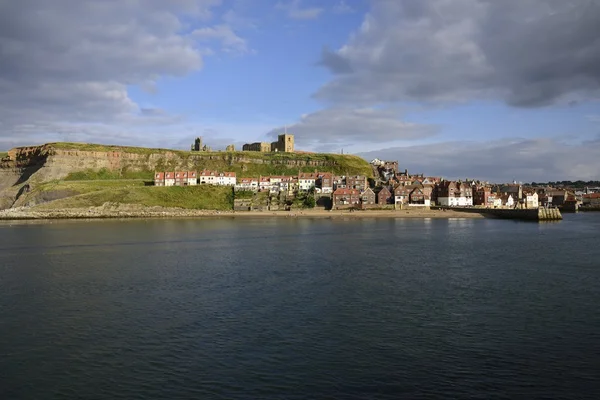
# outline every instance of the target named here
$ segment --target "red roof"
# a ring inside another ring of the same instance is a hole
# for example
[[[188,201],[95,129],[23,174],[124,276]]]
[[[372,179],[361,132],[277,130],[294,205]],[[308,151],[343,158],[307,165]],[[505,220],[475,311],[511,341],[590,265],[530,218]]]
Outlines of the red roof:
[[[585,194],[581,197],[588,199],[599,199],[600,197],[600,193],[591,193],[589,194]]]

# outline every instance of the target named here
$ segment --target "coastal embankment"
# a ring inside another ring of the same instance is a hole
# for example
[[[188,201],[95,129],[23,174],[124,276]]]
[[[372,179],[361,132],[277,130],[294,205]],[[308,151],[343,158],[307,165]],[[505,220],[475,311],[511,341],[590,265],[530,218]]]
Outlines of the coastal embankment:
[[[507,209],[485,208],[476,207],[470,208],[463,208],[457,207],[449,209],[451,210],[464,213],[474,213],[482,215],[505,219],[525,220],[534,221],[543,221],[562,220],[562,216],[559,209],[555,208],[520,209]]]
[[[0,211],[0,220],[86,219],[131,218],[203,218],[207,217],[252,218],[351,218],[355,219],[374,218],[484,218],[478,213],[463,213],[459,211],[447,210],[380,210],[358,211],[337,210],[329,211],[312,209],[288,211],[229,211],[197,210],[177,208],[153,207],[113,203],[107,203],[98,207],[54,209],[45,209],[22,207],[9,209]]]

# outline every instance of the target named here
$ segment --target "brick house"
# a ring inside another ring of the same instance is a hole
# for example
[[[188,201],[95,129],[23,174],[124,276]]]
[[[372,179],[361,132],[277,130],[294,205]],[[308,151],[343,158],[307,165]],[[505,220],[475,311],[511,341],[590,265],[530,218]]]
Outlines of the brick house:
[[[360,206],[361,197],[360,195],[360,191],[356,189],[347,189],[339,188],[334,191],[333,196],[333,209],[356,208]]]
[[[333,175],[330,173],[319,173],[317,179],[315,183],[316,187],[319,189],[321,193],[333,193]]]
[[[354,176],[347,176],[346,179],[346,187],[350,189],[356,189],[360,191],[364,191],[365,190],[369,187],[368,185],[368,181],[366,176],[358,175]]]
[[[334,176],[333,179],[333,189],[334,191],[340,188],[344,189],[347,188],[346,181],[346,177],[344,176]]]
[[[431,204],[431,196],[432,190],[431,186],[417,185],[413,185],[411,191],[409,195],[409,205],[414,206],[418,206],[429,207]]]
[[[373,190],[369,188],[365,189],[367,190],[362,191],[361,196],[361,204],[363,208],[366,208],[375,206],[376,202],[376,196]]]
[[[389,204],[393,203],[393,198],[392,194],[389,189],[385,186],[377,193],[377,203],[381,205]]]
[[[484,206],[488,207],[492,205],[490,201],[491,187],[483,185],[479,185],[474,187],[473,192],[473,205]]]

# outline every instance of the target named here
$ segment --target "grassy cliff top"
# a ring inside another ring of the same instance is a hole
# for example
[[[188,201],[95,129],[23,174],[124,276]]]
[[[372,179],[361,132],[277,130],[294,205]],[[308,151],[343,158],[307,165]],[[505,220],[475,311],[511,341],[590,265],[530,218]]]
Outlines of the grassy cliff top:
[[[0,151],[0,159],[1,159],[7,156],[8,154],[8,152],[2,151]]]
[[[198,158],[208,160],[200,163],[204,168],[225,169],[231,170],[243,176],[257,176],[261,174],[280,174],[289,173],[294,169],[297,173],[298,167],[284,167],[278,168],[266,166],[270,164],[281,164],[287,161],[306,161],[307,165],[301,169],[304,173],[318,168],[328,172],[371,175],[372,171],[367,161],[358,156],[327,153],[297,153],[271,152],[267,153],[248,151],[238,151],[230,152],[222,151],[202,152],[166,149],[80,143],[58,142],[45,145],[54,149],[102,152],[120,152],[144,155],[161,154],[169,152],[178,155],[181,159]],[[256,160],[261,164],[266,164],[262,168],[258,166],[253,167],[246,163],[246,168],[242,169],[236,159]],[[324,168],[310,166],[312,162],[324,163],[329,166]]]
[[[220,151],[202,152],[171,149],[138,147],[130,146],[107,145],[86,143],[66,142],[56,142],[45,145],[56,149],[69,150],[107,152],[117,151],[121,152],[139,154],[158,154],[166,152],[171,152],[183,155],[204,155],[208,156],[221,155],[242,155],[247,158],[264,159],[296,159],[327,160],[350,159],[356,158],[364,162],[364,159],[353,155],[344,155],[329,153],[298,153],[270,152],[266,153],[251,151],[232,151],[234,152]]]

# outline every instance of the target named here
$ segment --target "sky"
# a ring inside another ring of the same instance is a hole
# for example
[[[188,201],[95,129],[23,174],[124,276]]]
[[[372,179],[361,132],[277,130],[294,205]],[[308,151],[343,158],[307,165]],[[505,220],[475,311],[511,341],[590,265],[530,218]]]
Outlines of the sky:
[[[600,2],[594,0],[69,0],[0,0],[0,149],[58,141],[67,141],[187,149],[198,135],[214,150],[255,141],[272,141],[283,131],[294,134],[298,150],[354,154],[370,159],[398,160],[402,170],[453,179],[467,178],[497,181],[600,180]]]

